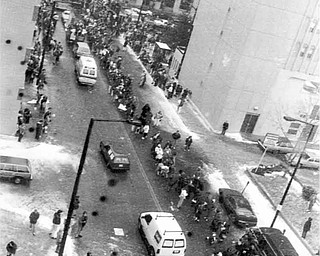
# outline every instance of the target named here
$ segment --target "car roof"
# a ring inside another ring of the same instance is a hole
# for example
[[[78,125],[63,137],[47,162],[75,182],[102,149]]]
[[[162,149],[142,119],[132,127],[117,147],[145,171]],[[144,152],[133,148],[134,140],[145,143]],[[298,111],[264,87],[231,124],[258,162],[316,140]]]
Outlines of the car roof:
[[[88,66],[92,68],[96,68],[97,70],[97,66],[95,61],[93,57],[87,56],[80,56],[81,61],[82,59],[83,65]]]
[[[29,165],[29,160],[25,158],[16,157],[8,156],[0,156],[0,163],[8,164],[25,165]]]
[[[144,216],[148,215],[151,215],[154,221],[155,220],[157,222],[160,234],[162,234],[165,232],[181,231],[184,237],[184,234],[179,224],[173,214],[168,212],[145,212],[140,214]]]
[[[279,230],[274,228],[262,227],[264,228],[259,228],[262,232],[266,239],[273,247],[278,249],[283,256],[299,256],[298,254],[287,237],[283,235],[283,233]]]
[[[89,45],[87,43],[83,42],[77,42],[78,46],[81,47],[88,47],[89,49]]]
[[[239,191],[227,188],[221,188],[220,187],[219,192],[221,192],[227,195],[232,195],[239,196],[243,197],[243,196]]]

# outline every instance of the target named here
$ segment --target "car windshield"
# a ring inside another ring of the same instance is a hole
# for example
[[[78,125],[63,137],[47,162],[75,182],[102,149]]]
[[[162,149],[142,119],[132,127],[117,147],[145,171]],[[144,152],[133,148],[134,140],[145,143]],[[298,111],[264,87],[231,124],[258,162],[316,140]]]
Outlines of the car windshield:
[[[254,216],[253,214],[249,209],[245,208],[237,208],[236,211],[238,215],[247,216],[247,217]]]

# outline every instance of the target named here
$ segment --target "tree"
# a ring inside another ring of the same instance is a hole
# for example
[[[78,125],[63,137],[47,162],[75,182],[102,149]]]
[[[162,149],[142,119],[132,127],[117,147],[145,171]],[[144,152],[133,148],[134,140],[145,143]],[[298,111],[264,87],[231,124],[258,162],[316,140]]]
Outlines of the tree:
[[[187,46],[189,38],[190,38],[192,30],[192,26],[190,18],[186,15],[180,15],[177,23],[167,27],[162,36],[163,42],[167,43],[172,49],[174,49],[178,46]]]

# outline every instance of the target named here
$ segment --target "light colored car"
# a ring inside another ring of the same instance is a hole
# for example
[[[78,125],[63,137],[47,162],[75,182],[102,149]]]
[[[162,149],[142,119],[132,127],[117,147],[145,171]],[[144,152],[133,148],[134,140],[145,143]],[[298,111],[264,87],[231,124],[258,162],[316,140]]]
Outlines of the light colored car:
[[[25,182],[29,183],[30,180],[32,180],[31,167],[30,161],[27,159],[18,157],[8,156],[0,156],[0,178],[9,180],[16,184],[19,184]]]
[[[299,166],[299,168],[303,168],[320,169],[320,156],[314,155],[310,153],[304,153],[301,159]],[[286,154],[286,159],[288,163],[292,166],[296,166],[300,155],[295,153],[296,154]]]
[[[63,11],[65,12],[62,12],[61,18],[62,18],[63,23],[66,23],[70,21],[71,17],[71,11],[67,10]]]

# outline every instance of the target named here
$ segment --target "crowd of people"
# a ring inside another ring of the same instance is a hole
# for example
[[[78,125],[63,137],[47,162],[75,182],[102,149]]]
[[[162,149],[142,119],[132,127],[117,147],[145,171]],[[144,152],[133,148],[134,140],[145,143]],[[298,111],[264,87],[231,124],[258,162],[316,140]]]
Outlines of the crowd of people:
[[[159,35],[149,25],[136,26],[129,18],[117,19],[112,11],[106,6],[97,7],[94,12],[87,11],[73,23],[69,27],[71,34],[69,38],[82,38],[88,42],[93,52],[100,60],[100,66],[105,71],[110,83],[109,92],[117,104],[118,109],[126,114],[126,118],[137,122],[132,125],[135,134],[140,135],[142,140],[151,139],[151,145],[150,152],[155,164],[155,175],[165,179],[167,186],[167,192],[172,191],[178,195],[176,209],[181,208],[186,200],[190,201],[190,206],[194,208],[194,221],[198,222],[203,218],[206,222],[212,219],[211,228],[221,239],[222,231],[226,226],[221,215],[221,211],[214,198],[204,191],[204,181],[200,167],[191,175],[187,175],[185,171],[177,167],[176,162],[179,144],[183,137],[178,129],[172,133],[172,139],[164,141],[160,131],[148,138],[151,126],[158,130],[164,116],[159,109],[153,115],[150,105],[146,104],[142,107],[140,116],[135,114],[138,109],[138,98],[133,94],[132,85],[132,77],[128,74],[124,74],[122,67],[122,57],[118,54],[121,48],[113,43],[113,38],[123,32],[125,39],[124,48],[130,45],[137,54],[141,60],[148,60],[143,62],[152,75],[154,85],[164,90],[168,99],[177,98],[178,102],[177,113],[192,93],[188,88],[184,88],[175,77],[168,78],[167,71],[161,64],[162,56],[155,59],[149,59],[147,53],[152,44],[159,40]],[[35,106],[39,113],[35,116],[27,106],[19,111],[17,124],[18,128],[16,134],[20,142],[32,117],[37,116],[35,132],[35,139],[39,140],[42,136],[48,132],[48,127],[52,117],[52,110],[49,104],[48,96],[43,92],[47,83],[46,78],[46,70],[41,65],[43,48],[53,60],[53,64],[58,65],[60,57],[63,53],[63,48],[60,42],[54,39],[56,19],[50,20],[50,0],[42,0],[35,35],[35,44],[28,61],[25,76],[25,83],[33,86],[34,79],[38,79],[35,85],[37,92]],[[58,210],[54,215],[53,226],[49,236],[57,241],[57,250],[59,250],[59,241],[61,241],[62,230],[57,228],[60,224],[60,215],[62,211]],[[35,236],[35,226],[40,214],[35,210],[30,216],[30,227]],[[184,139],[183,151],[190,151],[193,142],[191,134]],[[12,240],[7,247],[8,255],[13,255],[18,246]],[[75,238],[81,237],[80,233],[86,222],[80,224],[80,219],[87,216],[85,212],[79,218],[78,227]],[[142,71],[139,87],[143,88],[146,83],[146,72]],[[224,124],[223,133],[229,128]]]

